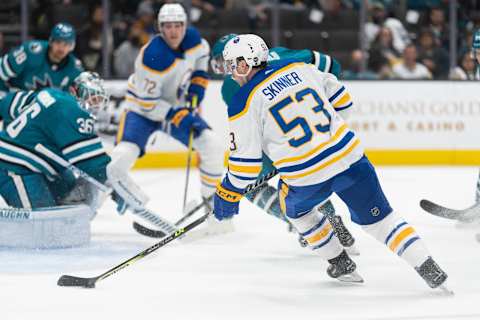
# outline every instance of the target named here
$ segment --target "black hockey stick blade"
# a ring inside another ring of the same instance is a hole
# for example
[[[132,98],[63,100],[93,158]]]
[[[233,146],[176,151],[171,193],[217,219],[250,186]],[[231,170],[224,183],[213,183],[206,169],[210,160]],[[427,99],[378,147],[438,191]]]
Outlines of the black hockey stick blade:
[[[84,278],[67,275],[63,275],[58,279],[57,284],[58,286],[73,287],[94,288],[95,288],[95,283],[98,279],[97,277],[93,278]]]
[[[447,208],[437,204],[425,199],[420,201],[420,207],[430,214],[440,217],[453,220],[466,221],[471,221],[476,218],[480,217],[480,203],[476,203],[476,204],[468,208],[461,210]]]
[[[155,238],[162,238],[166,236],[167,235],[163,232],[159,230],[154,230],[146,227],[136,222],[133,222],[133,228],[134,228],[136,232],[145,236]]]

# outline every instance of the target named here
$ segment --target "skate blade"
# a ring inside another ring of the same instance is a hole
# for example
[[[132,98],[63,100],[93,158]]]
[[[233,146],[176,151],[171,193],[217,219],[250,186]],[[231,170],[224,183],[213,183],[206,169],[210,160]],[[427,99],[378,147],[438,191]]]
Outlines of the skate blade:
[[[356,271],[352,272],[352,273],[340,276],[337,278],[336,279],[342,282],[351,283],[364,283],[364,280]]]
[[[455,294],[453,290],[449,289],[446,285],[440,285],[440,286],[435,289],[437,289],[442,293],[445,295],[452,296]]]
[[[349,247],[346,247],[344,248],[347,253],[351,256],[360,256],[360,252],[358,248],[354,245],[353,245]]]

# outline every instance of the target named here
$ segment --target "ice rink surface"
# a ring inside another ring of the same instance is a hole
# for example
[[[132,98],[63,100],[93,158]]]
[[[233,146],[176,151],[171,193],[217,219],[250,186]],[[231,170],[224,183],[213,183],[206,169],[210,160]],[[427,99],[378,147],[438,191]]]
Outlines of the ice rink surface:
[[[382,185],[393,207],[415,227],[426,243],[437,261],[449,274],[448,286],[456,292],[454,297],[445,296],[428,288],[421,278],[404,262],[348,221],[362,255],[354,258],[365,281],[364,285],[348,285],[329,278],[325,272],[327,265],[310,251],[299,246],[294,235],[287,233],[285,225],[257,209],[244,199],[240,214],[235,219],[236,232],[187,243],[173,242],[144,259],[97,284],[95,289],[63,288],[55,285],[61,273],[89,277],[98,275],[156,242],[135,233],[131,226],[132,217],[116,215],[112,202],[106,203],[92,224],[93,237],[90,245],[76,249],[29,251],[0,250],[0,320],[46,319],[50,320],[123,319],[337,319],[374,320],[449,319],[480,319],[480,244],[475,239],[476,229],[457,229],[453,222],[431,216],[421,210],[418,204],[420,199],[425,198],[455,208],[464,208],[472,204],[478,168],[468,167],[379,167],[378,172]],[[173,221],[180,218],[185,170],[159,171],[135,171],[134,177],[151,197],[150,208]],[[191,198],[198,197],[198,172],[193,172]],[[344,217],[348,216],[345,206],[334,196],[337,211]]]

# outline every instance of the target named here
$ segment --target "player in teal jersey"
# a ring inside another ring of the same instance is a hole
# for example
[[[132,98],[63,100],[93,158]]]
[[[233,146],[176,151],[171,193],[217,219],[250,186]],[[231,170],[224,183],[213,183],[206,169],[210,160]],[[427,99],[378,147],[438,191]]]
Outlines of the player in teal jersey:
[[[91,112],[106,105],[108,98],[98,77],[88,72],[83,72],[72,85],[74,96],[55,88],[46,88],[39,91],[20,91],[8,94],[0,103],[0,112],[5,124],[4,131],[0,132],[0,194],[9,206],[31,209],[43,207],[53,207],[59,205],[59,200],[72,190],[77,182],[72,174],[34,147],[40,144],[101,182],[107,180],[106,167],[111,158],[105,153],[100,140],[94,131],[94,118]]]
[[[320,71],[333,74],[337,77],[341,74],[341,65],[332,57],[310,49],[296,50],[280,47],[269,48],[268,64],[272,65],[287,60],[293,60],[307,63],[315,65]],[[284,221],[289,224],[289,229],[292,228],[289,222],[281,212],[277,188],[267,185],[259,190],[246,195],[247,199],[271,215],[276,217]],[[327,201],[319,208],[330,220],[342,244],[347,247],[353,247],[354,239],[343,223],[340,216],[335,215],[335,210],[331,202]],[[222,53],[227,42],[237,36],[236,34],[229,34],[220,38],[214,45],[212,49],[211,60],[211,67],[215,73],[225,75],[223,58]],[[223,81],[221,90],[223,99],[226,105],[230,103],[232,98],[241,87],[230,75],[226,75]],[[271,160],[263,154],[262,169],[260,176],[264,176],[275,170]],[[303,246],[306,245],[302,238],[298,239]],[[352,248],[351,253],[357,253],[356,249]]]
[[[72,84],[75,79],[83,70],[80,60],[75,57],[72,52],[75,46],[75,31],[72,26],[66,23],[58,23],[52,30],[48,41],[40,40],[27,41],[0,58],[0,98],[10,91],[25,90],[37,90],[46,87],[54,87],[63,90],[67,90]]]

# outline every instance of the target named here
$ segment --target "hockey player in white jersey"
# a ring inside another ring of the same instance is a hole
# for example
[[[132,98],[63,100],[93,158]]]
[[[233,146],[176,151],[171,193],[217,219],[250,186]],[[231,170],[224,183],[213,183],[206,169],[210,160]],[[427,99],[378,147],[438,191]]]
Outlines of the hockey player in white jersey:
[[[279,190],[282,209],[290,221],[307,241],[309,246],[330,263],[326,273],[335,278],[351,274],[355,269],[355,263],[349,258],[336,237],[328,220],[315,208],[335,192],[348,206],[352,220],[412,266],[432,289],[444,285],[447,275],[435,262],[414,228],[392,209],[382,190],[373,167],[367,158],[356,134],[348,128],[341,115],[342,111],[334,108],[339,100],[350,98],[348,90],[332,75],[318,71],[314,66],[305,63],[288,61],[282,64],[267,65],[268,48],[263,40],[255,35],[241,35],[228,42],[223,52],[226,67],[242,87],[233,98],[228,107],[228,112],[232,143],[228,171],[217,191],[214,200],[214,214],[220,220],[238,213],[240,200],[245,187],[254,180],[260,171],[262,151],[268,156],[280,173]]]
[[[162,131],[188,146],[190,129],[194,131],[193,148],[200,154],[201,195],[205,199],[212,195],[223,173],[224,149],[223,140],[218,138],[204,120],[193,110],[189,107],[194,99],[201,105],[208,82],[208,73],[209,45],[194,27],[187,27],[187,16],[181,4],[164,4],[158,13],[158,25],[160,33],[142,48],[135,62],[135,72],[129,77],[126,98],[128,105],[120,123],[117,138],[117,144],[113,151],[110,167],[126,171],[130,169],[138,158],[144,155],[148,139],[156,131]],[[224,229],[231,229],[231,222],[222,223]],[[218,229],[218,222],[211,218],[211,223]]]

